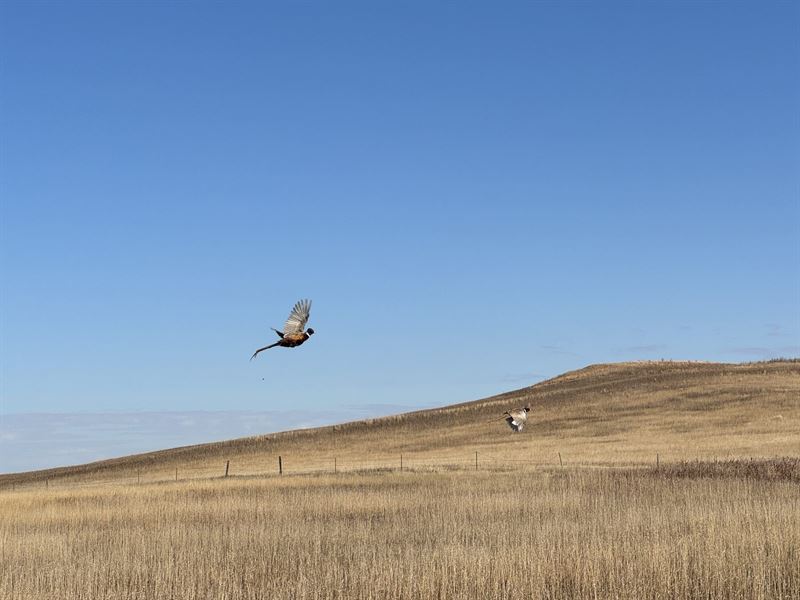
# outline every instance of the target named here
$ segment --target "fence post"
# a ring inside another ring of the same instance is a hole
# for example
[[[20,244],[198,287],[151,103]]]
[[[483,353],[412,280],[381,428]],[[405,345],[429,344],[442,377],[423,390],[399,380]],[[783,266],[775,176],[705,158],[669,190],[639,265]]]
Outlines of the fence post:
[[[559,458],[560,466],[563,467],[563,463],[560,451],[558,454]]]
[[[279,471],[279,475],[282,475],[282,458],[279,454],[278,461]]]
[[[476,450],[475,455],[475,469],[477,472],[478,468],[478,453]]]
[[[137,469],[137,484],[141,483],[140,482],[140,469]]]
[[[226,460],[225,477],[228,477],[229,470],[229,466],[230,462],[229,459],[227,462]]]
[[[334,457],[334,473],[337,473],[337,459],[338,458]]]
[[[400,457],[400,469],[402,473],[403,471],[403,456],[401,452]]]
[[[658,471],[659,467],[659,455],[657,452],[657,459],[656,468]]]
[[[175,473],[175,480],[177,483],[178,479],[178,469],[176,466]]]

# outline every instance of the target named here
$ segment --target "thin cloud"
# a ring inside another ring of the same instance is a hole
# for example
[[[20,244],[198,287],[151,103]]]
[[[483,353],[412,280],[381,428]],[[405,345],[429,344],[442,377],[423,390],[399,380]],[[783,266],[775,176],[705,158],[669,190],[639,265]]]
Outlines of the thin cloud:
[[[768,348],[760,347],[733,347],[725,349],[727,352],[736,354],[749,355],[766,356],[770,354],[770,350]]]
[[[781,337],[787,335],[785,328],[781,325],[777,323],[765,323],[764,326],[766,330],[766,337]]]
[[[549,352],[548,353],[565,355],[578,356],[578,354],[572,351],[566,349],[560,346],[554,345],[541,345],[540,348]]]
[[[800,355],[800,346],[793,345],[778,347],[757,347],[753,346],[747,347],[737,347],[727,348],[726,351],[730,353],[758,357],[763,359],[785,357],[791,357]]]
[[[646,353],[659,352],[667,349],[669,347],[664,344],[648,344],[644,345],[636,345],[624,347],[618,351],[625,352],[642,352]]]

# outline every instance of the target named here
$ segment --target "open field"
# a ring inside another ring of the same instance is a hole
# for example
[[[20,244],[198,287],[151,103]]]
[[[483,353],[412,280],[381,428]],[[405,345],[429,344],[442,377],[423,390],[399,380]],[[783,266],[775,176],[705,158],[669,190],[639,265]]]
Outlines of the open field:
[[[730,476],[704,464],[705,476],[694,477],[675,471],[659,475],[655,470],[556,469],[527,472],[374,473],[196,481],[132,486],[6,493],[0,500],[0,598],[68,600],[194,598],[637,598],[798,598],[800,587],[800,461],[780,470],[769,464],[749,465],[750,477]]]
[[[367,422],[171,450],[57,470],[0,477],[0,599],[323,598],[799,598],[800,587],[800,362],[744,364],[646,363],[591,366],[526,389],[470,403]],[[516,436],[497,418],[506,408],[528,402],[533,409],[531,426]],[[279,478],[272,467],[278,454],[287,457],[287,474]],[[334,456],[345,472],[324,473]],[[477,472],[469,461],[475,451],[483,458]],[[184,480],[169,481],[176,467],[188,475]],[[402,452],[406,463],[403,473],[392,460]],[[232,478],[218,477],[229,459]],[[359,465],[379,465],[385,459],[389,468],[363,469]],[[142,484],[135,484],[135,471],[143,472]]]

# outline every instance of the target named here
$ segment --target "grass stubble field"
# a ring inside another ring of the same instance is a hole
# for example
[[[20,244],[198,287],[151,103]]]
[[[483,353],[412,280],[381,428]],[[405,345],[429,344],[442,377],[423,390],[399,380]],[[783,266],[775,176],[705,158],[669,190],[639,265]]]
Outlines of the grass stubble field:
[[[634,363],[592,366],[522,390],[474,402],[369,421],[176,449],[73,467],[0,477],[0,599],[337,598],[800,598],[800,361],[777,361],[739,365],[696,363]],[[497,417],[507,408],[529,402],[534,410],[530,427],[513,435]],[[279,455],[287,457],[287,472],[282,477],[265,468]],[[405,458],[404,471],[388,465],[401,452]],[[226,460],[231,460],[232,477],[218,477]],[[335,475],[329,467],[333,456],[342,467]],[[477,471],[470,460],[475,451],[482,458]],[[188,476],[170,481],[176,467]]]

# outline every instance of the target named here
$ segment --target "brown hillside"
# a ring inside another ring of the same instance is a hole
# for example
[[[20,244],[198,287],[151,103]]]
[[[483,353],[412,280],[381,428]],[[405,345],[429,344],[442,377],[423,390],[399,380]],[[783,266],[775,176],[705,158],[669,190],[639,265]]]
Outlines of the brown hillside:
[[[740,457],[800,456],[800,361],[774,361],[738,365],[689,362],[645,362],[593,365],[529,387],[480,400],[440,408],[334,426],[264,435],[130,456],[78,466],[0,476],[0,486],[41,483],[46,480],[52,485],[128,480],[172,479],[177,468],[179,478],[221,476],[226,460],[231,462],[230,475],[274,474],[279,454],[288,473],[315,470],[344,469],[396,467],[402,453],[405,467],[421,469],[444,463],[466,467],[478,453],[482,466],[558,465],[560,452],[564,464],[613,465],[655,463],[657,453],[661,461]],[[504,410],[528,403],[532,409],[527,428],[517,435],[510,431],[502,420]]]

